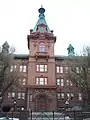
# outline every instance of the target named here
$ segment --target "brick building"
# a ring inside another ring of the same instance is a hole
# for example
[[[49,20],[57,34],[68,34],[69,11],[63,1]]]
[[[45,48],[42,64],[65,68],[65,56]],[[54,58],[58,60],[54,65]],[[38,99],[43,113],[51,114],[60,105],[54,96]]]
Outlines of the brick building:
[[[28,47],[29,53],[28,55],[19,55],[21,54],[15,55],[15,65],[14,64],[11,68],[11,70],[12,72],[14,67],[15,67],[19,70],[20,74],[20,78],[19,80],[23,86],[23,90],[19,89],[11,90],[13,91],[8,91],[4,98],[4,102],[11,103],[13,102],[12,97],[17,101],[16,105],[18,109],[22,107],[25,109],[31,109],[34,111],[50,111],[54,110],[57,111],[61,108],[64,108],[65,106],[66,101],[69,99],[69,105],[70,107],[77,106],[82,104],[82,98],[81,93],[77,92],[77,89],[75,85],[71,81],[67,79],[67,75],[69,70],[69,68],[67,64],[67,60],[69,60],[69,56],[73,56],[74,54],[74,49],[71,44],[70,46],[69,44],[68,51],[68,56],[55,56],[54,51],[54,46],[56,41],[56,37],[54,35],[52,30],[50,30],[45,20],[45,14],[44,16],[45,9],[41,7],[39,10],[39,18],[36,25],[35,25],[34,29],[30,30],[30,35],[27,36]]]

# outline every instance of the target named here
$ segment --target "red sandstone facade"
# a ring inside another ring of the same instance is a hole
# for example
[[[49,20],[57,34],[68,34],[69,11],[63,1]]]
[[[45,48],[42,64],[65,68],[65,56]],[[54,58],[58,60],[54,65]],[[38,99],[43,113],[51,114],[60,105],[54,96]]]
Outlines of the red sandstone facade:
[[[4,98],[4,102],[11,103],[13,103],[13,100],[11,98],[13,92],[14,99],[16,100],[17,104],[16,103],[17,108],[21,108],[22,107],[29,110],[31,109],[34,111],[53,111],[51,110],[57,111],[65,107],[65,103],[69,98],[69,107],[72,107],[76,105],[82,105],[82,102],[81,93],[78,93],[77,90],[76,86],[69,80],[68,81],[67,76],[69,69],[69,68],[67,65],[67,57],[69,56],[64,57],[60,56],[55,56],[54,50],[54,46],[56,41],[56,37],[54,36],[53,31],[50,31],[45,21],[44,16],[45,9],[40,7],[39,12],[40,13],[38,22],[36,26],[38,28],[34,28],[34,30],[30,30],[30,35],[27,36],[28,43],[29,55],[16,55],[15,58],[15,62],[17,66],[17,69],[19,69],[20,75],[21,81],[24,77],[25,79],[25,80],[23,84],[23,89],[17,89],[13,91],[8,91]],[[23,68],[24,70],[23,66],[27,66],[26,67],[24,72],[23,73]],[[21,68],[22,70],[20,71]]]

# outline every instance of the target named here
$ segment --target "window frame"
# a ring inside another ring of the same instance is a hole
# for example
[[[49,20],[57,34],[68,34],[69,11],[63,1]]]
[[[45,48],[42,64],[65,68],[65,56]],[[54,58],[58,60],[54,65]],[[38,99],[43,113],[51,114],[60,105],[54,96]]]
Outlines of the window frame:
[[[62,66],[58,66],[57,64],[56,69],[56,73],[60,73],[63,74],[64,72],[64,67]]]
[[[64,87],[64,78],[57,78],[56,81],[56,85],[63,87]],[[62,81],[63,79],[63,83]]]
[[[48,72],[48,65],[46,64],[36,64],[36,72]]]
[[[8,92],[7,95],[8,99],[15,99],[16,95],[16,94],[13,90],[12,92]]]
[[[40,42],[39,45],[39,52],[42,53],[46,52],[45,47],[45,43],[44,42]]]
[[[20,100],[25,100],[25,92],[18,92],[17,95],[17,99]],[[24,94],[24,98],[23,96]]]
[[[78,93],[78,100],[82,100],[82,94],[80,93]]]
[[[63,92],[57,92],[57,100],[64,100],[65,98],[65,93]]]
[[[46,77],[38,77],[38,75],[35,79],[35,85],[42,85],[43,86],[48,84],[48,78]]]
[[[25,65],[23,65],[23,72],[26,72],[27,70],[27,66]]]

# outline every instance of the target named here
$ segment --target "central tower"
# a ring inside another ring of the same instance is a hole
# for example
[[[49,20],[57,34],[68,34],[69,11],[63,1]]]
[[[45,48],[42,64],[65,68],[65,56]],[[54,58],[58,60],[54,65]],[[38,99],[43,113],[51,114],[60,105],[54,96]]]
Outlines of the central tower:
[[[55,65],[54,48],[54,43],[56,42],[56,38],[53,33],[54,32],[50,30],[46,22],[44,13],[45,11],[46,10],[42,7],[38,10],[39,12],[39,18],[33,30],[30,30],[30,35],[27,36],[28,43],[29,55],[28,73],[28,90],[27,107],[28,109],[32,109],[34,111],[49,111],[56,110],[56,86],[55,69]]]

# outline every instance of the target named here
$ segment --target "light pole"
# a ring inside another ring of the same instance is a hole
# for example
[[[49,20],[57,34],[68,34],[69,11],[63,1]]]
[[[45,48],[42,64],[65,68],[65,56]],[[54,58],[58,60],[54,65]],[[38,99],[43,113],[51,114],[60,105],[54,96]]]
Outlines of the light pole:
[[[14,100],[13,103],[14,107],[14,111],[16,111],[16,100]]]
[[[3,99],[2,94],[1,96],[2,93],[0,91],[0,112],[1,110]]]
[[[70,99],[66,100],[65,104],[66,106],[66,112],[68,110],[69,100]]]

